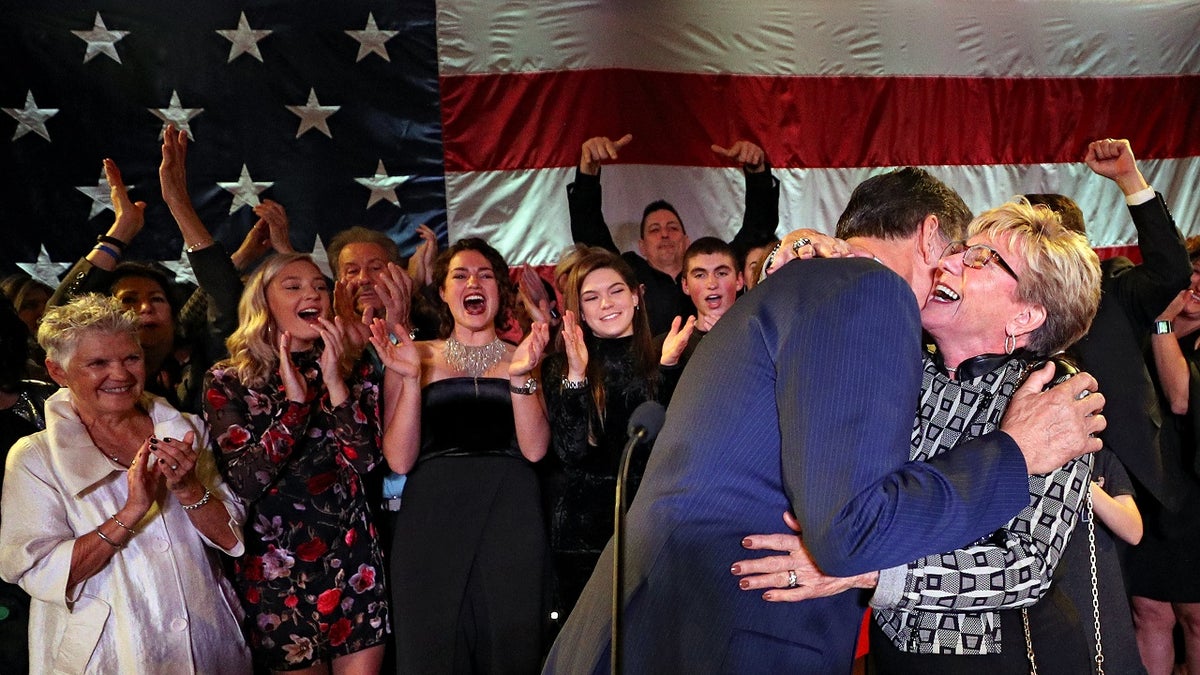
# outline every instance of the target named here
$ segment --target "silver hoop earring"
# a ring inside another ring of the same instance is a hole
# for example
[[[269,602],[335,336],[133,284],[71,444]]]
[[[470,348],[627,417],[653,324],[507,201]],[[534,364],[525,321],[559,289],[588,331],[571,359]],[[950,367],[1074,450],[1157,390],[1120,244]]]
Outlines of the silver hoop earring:
[[[1015,336],[1011,335],[1006,332],[1005,343],[1005,350],[1006,354],[1011,355],[1014,351],[1016,347],[1016,341]]]

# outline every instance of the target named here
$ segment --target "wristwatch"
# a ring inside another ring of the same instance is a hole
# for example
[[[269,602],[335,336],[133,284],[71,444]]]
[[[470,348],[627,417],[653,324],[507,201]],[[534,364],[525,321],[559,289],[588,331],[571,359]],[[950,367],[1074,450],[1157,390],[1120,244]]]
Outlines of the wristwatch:
[[[1158,335],[1163,335],[1173,333],[1173,325],[1171,321],[1159,320],[1154,322],[1153,327],[1153,334]]]
[[[525,396],[532,395],[537,391],[538,385],[536,378],[529,378],[524,385],[519,387],[511,384],[509,388],[511,393]]]

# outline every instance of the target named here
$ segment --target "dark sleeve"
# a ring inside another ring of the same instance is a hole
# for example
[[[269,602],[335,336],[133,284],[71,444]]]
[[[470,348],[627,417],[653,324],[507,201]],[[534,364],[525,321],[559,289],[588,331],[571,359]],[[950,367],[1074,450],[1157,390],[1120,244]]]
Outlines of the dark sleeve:
[[[921,381],[919,317],[911,289],[898,276],[881,266],[846,283],[830,283],[822,291],[824,300],[799,317],[792,295],[774,292],[770,313],[747,328],[760,330],[776,365],[775,398],[779,417],[784,488],[813,557],[822,570],[833,576],[849,576],[904,564],[928,554],[954,549],[1004,525],[1029,502],[1024,459],[1012,439],[1002,432],[980,439],[967,451],[949,453],[943,462],[907,462]],[[802,284],[810,278],[790,279],[803,271],[786,266],[771,279],[775,289]]]
[[[59,306],[67,303],[77,296],[89,293],[109,294],[109,288],[112,277],[112,272],[97,267],[83,257],[72,267],[48,302],[48,306]]]
[[[735,250],[743,250],[764,244],[775,239],[775,233],[779,223],[779,212],[780,182],[773,176],[768,163],[767,169],[759,173],[743,172],[746,179],[746,202],[742,226],[731,243]]]
[[[656,399],[664,408],[668,406],[676,388],[686,364],[686,360],[682,358],[675,366],[664,366],[660,364],[658,367],[659,379]],[[661,344],[659,350],[661,353]]]
[[[567,186],[567,190],[572,238],[576,243],[601,247],[616,253],[620,253],[604,220],[602,209],[602,199],[599,175],[594,176],[583,173],[576,169],[575,181]]]
[[[1113,497],[1124,495],[1136,496],[1135,489],[1127,471],[1114,452],[1104,447],[1095,455],[1096,461],[1092,479],[1096,480],[1099,476],[1104,478],[1103,490]]]
[[[360,361],[357,373],[348,381],[349,395],[341,405],[335,407],[330,405],[328,391],[322,386],[321,405],[332,415],[334,422],[332,436],[343,459],[359,474],[365,476],[374,470],[381,460],[382,436],[379,411],[379,382],[369,374],[370,369],[364,361]]]
[[[213,359],[220,358],[224,353],[224,342],[238,326],[237,308],[243,289],[243,283],[225,248],[219,242],[213,245],[188,254],[188,258],[201,289],[208,295],[207,308],[208,334],[206,343],[216,350],[210,352]]]
[[[1115,297],[1136,325],[1148,329],[1153,321],[1190,282],[1191,265],[1184,241],[1178,230],[1161,194],[1156,194],[1155,198],[1142,204],[1130,206],[1129,210],[1138,235],[1138,244],[1143,261],[1139,266],[1128,265],[1115,269],[1105,285],[1105,293]]]
[[[588,443],[588,428],[593,403],[590,388],[578,389],[564,389],[561,384],[566,368],[565,354],[557,353],[548,357],[543,367],[544,394],[550,421],[552,450],[566,468],[574,467],[586,461],[597,449]]]
[[[245,388],[232,370],[218,369],[209,372],[205,380],[204,415],[210,426],[211,443],[222,475],[233,491],[246,503],[254,502],[273,484],[308,428],[309,406],[285,400],[278,404],[264,392]]]

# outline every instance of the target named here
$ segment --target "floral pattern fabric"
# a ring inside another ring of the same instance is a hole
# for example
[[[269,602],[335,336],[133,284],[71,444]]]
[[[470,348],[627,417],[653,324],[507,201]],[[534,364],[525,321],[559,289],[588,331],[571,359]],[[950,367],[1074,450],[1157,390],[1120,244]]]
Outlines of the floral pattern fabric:
[[[257,661],[274,670],[298,669],[383,643],[389,630],[387,593],[382,575],[383,563],[363,486],[363,477],[374,469],[380,459],[379,386],[363,369],[350,380],[351,395],[341,406],[331,406],[314,352],[292,355],[308,385],[309,399],[303,403],[289,402],[277,373],[261,388],[247,389],[232,368],[213,367],[206,380],[204,405],[219,466],[228,484],[248,506],[245,556],[235,561],[235,581],[251,624],[251,642]]]

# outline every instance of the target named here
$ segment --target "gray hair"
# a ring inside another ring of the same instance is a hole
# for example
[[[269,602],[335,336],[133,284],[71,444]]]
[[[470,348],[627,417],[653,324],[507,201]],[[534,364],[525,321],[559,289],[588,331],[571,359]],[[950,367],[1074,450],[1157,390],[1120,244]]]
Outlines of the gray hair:
[[[124,309],[118,300],[110,296],[91,293],[76,297],[67,304],[49,308],[41,319],[37,334],[38,343],[45,351],[48,359],[66,368],[81,338],[85,335],[95,333],[107,335],[129,334],[137,340],[140,321],[135,313]]]

